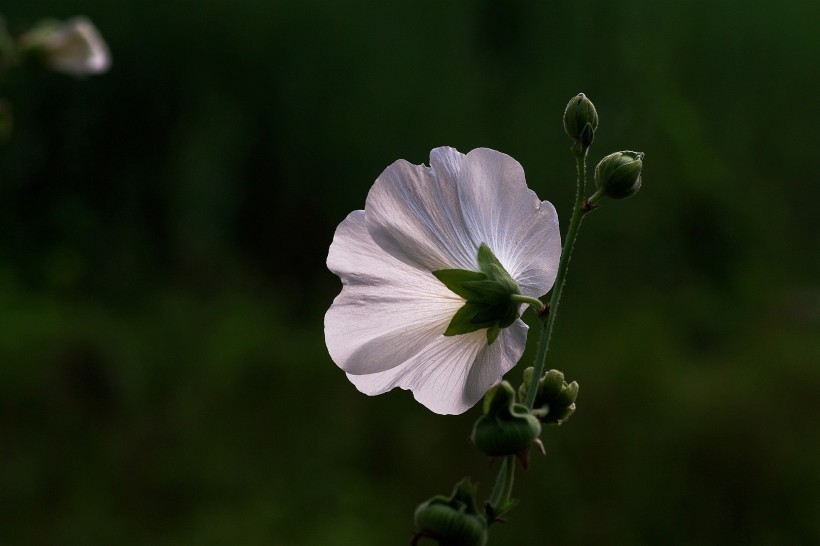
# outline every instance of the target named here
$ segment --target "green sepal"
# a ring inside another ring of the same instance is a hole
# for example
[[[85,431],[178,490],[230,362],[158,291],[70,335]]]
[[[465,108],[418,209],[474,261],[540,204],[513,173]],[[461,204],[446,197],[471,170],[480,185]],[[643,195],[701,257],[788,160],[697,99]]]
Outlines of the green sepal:
[[[496,320],[478,320],[477,315],[483,312],[484,308],[482,305],[468,301],[457,311],[444,333],[445,336],[451,336],[470,333],[485,328],[489,328],[495,324]]]
[[[488,278],[484,273],[458,269],[443,269],[441,270],[433,271],[432,274],[453,292],[469,301],[481,297],[481,285],[476,286],[474,283],[480,283]]]
[[[501,329],[498,324],[495,324],[487,329],[487,337],[488,345],[492,344],[498,337],[500,333]]]
[[[519,317],[518,309],[521,303],[512,301],[511,296],[521,294],[518,285],[485,243],[481,243],[476,257],[480,272],[457,269],[443,269],[432,272],[448,289],[466,300],[465,304],[457,311],[444,333],[445,337],[464,334],[486,328],[488,344],[492,343],[498,338],[501,329],[508,327]]]

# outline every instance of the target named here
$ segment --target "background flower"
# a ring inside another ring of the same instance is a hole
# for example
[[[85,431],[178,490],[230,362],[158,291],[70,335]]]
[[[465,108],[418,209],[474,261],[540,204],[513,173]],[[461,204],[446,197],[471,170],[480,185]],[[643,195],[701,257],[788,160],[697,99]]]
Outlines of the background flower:
[[[325,317],[325,334],[330,355],[360,391],[375,396],[396,387],[412,390],[416,399],[436,413],[460,413],[471,407],[520,359],[525,346],[527,327],[519,318],[489,346],[485,330],[454,336],[442,335],[464,301],[431,274],[440,269],[478,270],[477,255],[479,246],[486,242],[526,296],[539,297],[548,291],[554,281],[561,250],[557,216],[550,202],[541,202],[526,184],[523,170],[517,160],[491,149],[476,149],[466,155],[445,147],[432,150],[429,168],[399,160],[385,170],[368,193],[365,211],[354,211],[338,227],[328,257],[328,267],[342,279],[344,286]]]
[[[96,27],[88,18],[80,16],[72,18],[64,22],[53,20],[44,20],[20,39],[22,47],[32,53],[44,64],[53,70],[78,77],[107,72],[111,64],[111,58],[109,48]]]

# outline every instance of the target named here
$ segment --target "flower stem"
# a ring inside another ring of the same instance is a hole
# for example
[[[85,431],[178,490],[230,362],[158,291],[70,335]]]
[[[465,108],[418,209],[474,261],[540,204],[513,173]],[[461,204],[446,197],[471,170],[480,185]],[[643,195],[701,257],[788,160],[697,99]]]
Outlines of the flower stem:
[[[493,490],[488,502],[493,511],[492,517],[489,522],[491,524],[498,520],[496,519],[508,510],[514,482],[515,468],[515,455],[509,455],[504,458],[500,467]]]
[[[587,211],[584,206],[584,198],[586,182],[586,159],[587,149],[583,149],[575,153],[577,176],[577,189],[574,207],[560,260],[556,278],[549,303],[549,311],[545,318],[542,314],[542,328],[534,363],[533,380],[538,381],[543,376],[549,343],[566,277],[568,266],[583,216]],[[526,406],[532,410],[538,389],[532,388],[527,391]]]
[[[568,229],[548,309],[541,304],[539,315],[542,324],[541,333],[535,358],[533,378],[536,382],[543,376],[549,342],[566,277],[568,266],[583,216],[591,209],[586,206],[584,198],[586,186],[586,159],[587,149],[576,151],[577,190],[573,212]],[[510,499],[514,482],[515,464],[514,456],[506,456],[496,478],[492,493],[488,502],[494,510],[504,510]],[[527,391],[526,405],[529,409],[533,408],[538,388],[532,388]],[[511,299],[535,306],[541,301],[515,294]]]
[[[501,500],[502,504],[507,504],[510,500],[514,483],[515,467],[515,460],[513,454],[506,457],[506,479],[505,486]]]
[[[518,294],[514,294],[510,296],[511,300],[518,303],[526,303],[533,307],[536,312],[540,312],[544,307],[544,303],[539,299],[523,295]]]

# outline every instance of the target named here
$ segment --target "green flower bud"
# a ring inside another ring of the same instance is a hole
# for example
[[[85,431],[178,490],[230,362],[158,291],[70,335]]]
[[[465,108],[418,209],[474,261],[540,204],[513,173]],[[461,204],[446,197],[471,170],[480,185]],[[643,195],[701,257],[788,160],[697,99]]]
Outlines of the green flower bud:
[[[520,456],[528,451],[531,444],[537,441],[541,431],[541,426],[537,418],[532,415],[526,406],[515,402],[515,393],[511,385],[505,380],[486,394],[484,405],[484,415],[475,423],[472,435],[472,441],[484,453],[491,456],[498,456],[516,454]],[[526,465],[526,457],[522,456],[522,462]]]
[[[629,197],[637,193],[641,186],[641,179],[642,161],[644,156],[642,152],[623,151],[608,155],[599,162],[595,170],[595,181],[598,188],[607,196],[614,199],[620,199]]]
[[[557,370],[549,370],[538,383],[533,415],[537,415],[541,423],[561,425],[568,419],[575,410],[575,402],[579,388],[578,383],[574,381],[568,385],[565,381],[563,373]],[[532,389],[533,368],[531,367],[524,370],[524,380],[518,392],[520,400],[525,400],[530,387]]]
[[[594,133],[598,126],[598,116],[595,108],[592,102],[581,92],[570,100],[565,110],[563,120],[565,131],[572,139],[579,143],[584,148],[588,148],[591,144],[594,137]]]
[[[485,518],[478,511],[475,499],[477,487],[465,479],[456,485],[450,497],[436,496],[418,506],[415,512],[414,519],[416,525],[419,530],[416,534],[412,544],[416,544],[422,537],[428,537],[438,541],[440,546],[484,546],[487,541],[487,524]]]

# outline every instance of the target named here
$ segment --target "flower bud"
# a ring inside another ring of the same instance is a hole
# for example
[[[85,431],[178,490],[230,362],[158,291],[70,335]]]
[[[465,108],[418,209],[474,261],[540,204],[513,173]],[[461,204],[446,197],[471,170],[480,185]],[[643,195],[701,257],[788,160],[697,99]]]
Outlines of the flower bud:
[[[19,42],[22,53],[28,57],[39,61],[50,69],[77,77],[106,72],[110,66],[111,59],[108,47],[96,28],[91,21],[84,17],[76,17],[64,22],[53,20],[43,20],[21,37]]]
[[[582,92],[570,100],[565,110],[563,120],[565,131],[572,139],[579,143],[584,148],[588,148],[592,142],[594,137],[594,133],[598,126],[598,116],[595,107],[592,103]]]
[[[449,498],[439,495],[419,505],[414,513],[414,520],[418,530],[412,544],[417,543],[420,538],[428,537],[438,541],[441,546],[484,546],[487,541],[487,524],[485,519],[478,511],[475,499],[476,487],[466,479],[457,484]]]
[[[563,373],[557,370],[549,370],[537,384],[537,391],[533,410],[533,414],[538,416],[541,423],[561,425],[566,421],[575,410],[575,402],[579,388],[578,383],[574,381],[568,385],[565,381]],[[524,400],[530,388],[532,388],[533,368],[531,367],[524,370],[524,380],[519,390],[519,398]]]
[[[607,196],[614,199],[620,199],[632,196],[640,189],[641,181],[642,160],[645,155],[641,152],[623,151],[608,155],[599,162],[595,170],[595,181],[598,188]]]
[[[484,453],[491,456],[498,456],[514,454],[519,455],[528,450],[531,444],[537,440],[541,430],[541,426],[537,418],[532,415],[526,406],[515,402],[515,393],[511,385],[504,381],[487,393],[485,398],[484,409],[485,414],[475,423],[472,435],[472,441]]]

